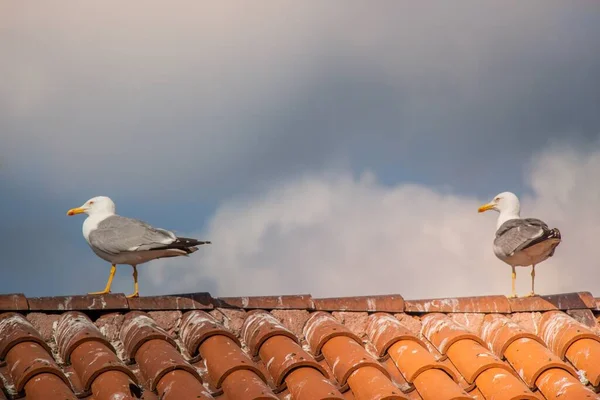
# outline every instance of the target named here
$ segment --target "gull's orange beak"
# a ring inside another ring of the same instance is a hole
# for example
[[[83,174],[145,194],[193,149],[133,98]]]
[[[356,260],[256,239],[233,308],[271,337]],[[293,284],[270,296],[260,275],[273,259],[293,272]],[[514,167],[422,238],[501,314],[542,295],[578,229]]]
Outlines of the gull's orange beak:
[[[83,208],[79,207],[78,208],[74,208],[69,210],[68,209],[67,216],[72,216],[78,214],[84,213],[85,211]]]
[[[481,213],[490,210],[494,208],[495,204],[491,203],[486,203],[488,204],[482,205],[482,206],[478,208],[478,212]]]

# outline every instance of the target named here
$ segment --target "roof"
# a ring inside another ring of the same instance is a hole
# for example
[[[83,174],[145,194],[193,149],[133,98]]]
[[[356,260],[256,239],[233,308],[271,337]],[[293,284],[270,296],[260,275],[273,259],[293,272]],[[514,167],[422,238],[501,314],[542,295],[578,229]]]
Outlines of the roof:
[[[214,298],[206,293],[128,299],[121,295],[28,298],[19,294],[0,296],[0,398],[126,400],[141,398],[149,400],[223,399],[230,400],[271,399],[313,400],[318,399],[413,399],[436,400],[462,399],[499,400],[533,399],[598,399],[596,392],[600,386],[600,301],[587,292],[512,299],[496,296],[406,301],[399,295],[319,299],[307,295],[235,298]]]

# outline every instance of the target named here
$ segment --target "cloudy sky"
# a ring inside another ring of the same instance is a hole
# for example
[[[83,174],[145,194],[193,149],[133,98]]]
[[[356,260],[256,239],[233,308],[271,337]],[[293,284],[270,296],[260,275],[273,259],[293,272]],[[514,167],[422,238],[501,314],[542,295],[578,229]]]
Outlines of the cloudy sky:
[[[113,198],[119,213],[214,243],[188,258],[155,261],[140,267],[142,295],[205,291],[222,296],[306,293],[323,296],[399,293],[408,298],[419,298],[510,293],[510,268],[494,257],[491,246],[496,214],[477,215],[477,207],[501,191],[512,190],[522,198],[523,215],[541,218],[561,230],[564,240],[554,258],[540,265],[536,282],[540,293],[588,290],[600,294],[600,269],[597,239],[600,235],[600,60],[600,3],[585,1],[471,1],[418,3],[406,1],[264,1],[258,3],[174,1],[129,1],[54,2],[32,6],[21,2],[3,2],[0,14],[0,292],[22,292],[29,296],[80,294],[103,288],[110,266],[92,253],[81,234],[82,216],[66,218],[65,211],[98,194]],[[131,267],[120,266],[113,291],[131,292]],[[518,290],[524,294],[529,286],[529,269],[518,270]]]

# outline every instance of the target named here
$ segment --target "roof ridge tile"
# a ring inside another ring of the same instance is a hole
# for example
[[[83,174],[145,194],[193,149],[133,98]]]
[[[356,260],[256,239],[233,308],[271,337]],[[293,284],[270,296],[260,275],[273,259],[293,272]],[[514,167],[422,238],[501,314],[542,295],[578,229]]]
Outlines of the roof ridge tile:
[[[489,295],[405,300],[400,294],[319,298],[314,298],[309,294],[270,296],[214,297],[208,292],[187,293],[142,297],[127,299],[123,293],[114,293],[103,295],[87,295],[28,297],[21,293],[0,295],[0,311],[46,311],[50,312],[71,311],[80,311],[85,312],[119,310],[211,310],[217,307],[250,310],[255,309],[272,310],[345,311],[378,312],[423,314],[432,312],[455,313],[496,313],[507,314],[517,312],[587,309],[600,312],[600,298],[594,298],[590,292],[582,291],[529,297],[509,298],[503,295]]]
[[[213,302],[216,307],[225,308],[258,309],[268,310],[279,309],[304,309],[313,310],[314,306],[312,296],[309,294],[302,294],[298,295],[259,296],[235,297],[223,297],[213,298]]]
[[[510,307],[512,312],[524,312],[539,311],[539,312],[555,310],[586,309],[595,309],[597,306],[594,298],[590,292],[575,292],[527,297],[509,298]]]
[[[384,312],[397,313],[404,312],[405,308],[405,302],[402,296],[397,293],[392,295],[357,296],[349,297],[344,297],[322,298],[313,299],[315,309],[319,311],[346,311],[369,312]]]
[[[406,312],[409,313],[502,313],[510,313],[511,309],[507,297],[502,295],[488,295],[484,296],[460,297],[431,299],[409,300],[406,301]]]

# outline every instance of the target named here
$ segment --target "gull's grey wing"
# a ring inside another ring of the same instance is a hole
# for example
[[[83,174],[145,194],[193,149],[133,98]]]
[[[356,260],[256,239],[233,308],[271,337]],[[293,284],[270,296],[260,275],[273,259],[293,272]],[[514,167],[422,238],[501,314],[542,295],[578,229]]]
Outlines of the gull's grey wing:
[[[177,237],[172,233],[163,229],[155,228],[139,220],[119,216],[115,215],[107,218],[99,223],[97,228],[90,233],[89,238],[90,245],[106,253],[114,255],[124,252],[150,250],[163,247],[175,241]]]
[[[538,219],[530,218],[525,219],[515,219],[509,220],[502,224],[496,233],[496,237],[494,241],[494,246],[499,254],[505,256],[510,256],[515,253],[542,241],[552,236],[553,230],[549,229],[547,224]]]

